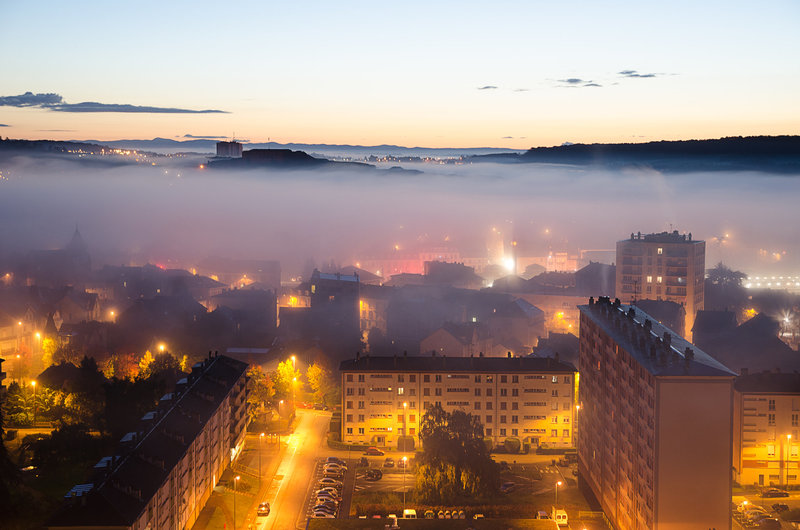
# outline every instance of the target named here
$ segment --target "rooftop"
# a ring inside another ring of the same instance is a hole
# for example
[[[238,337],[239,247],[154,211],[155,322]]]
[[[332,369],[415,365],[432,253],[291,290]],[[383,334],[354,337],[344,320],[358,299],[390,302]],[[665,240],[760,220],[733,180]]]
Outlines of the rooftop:
[[[590,298],[589,304],[579,306],[580,313],[603,329],[615,342],[621,346],[654,376],[695,376],[718,377],[735,376],[736,373],[674,332],[640,309],[620,303],[618,299],[612,302],[606,297],[600,297],[597,302]]]
[[[800,373],[796,372],[791,373],[771,372],[763,372],[746,375],[744,374],[735,379],[734,386],[738,392],[747,393],[791,394],[800,395]]]
[[[425,356],[409,356],[405,355],[385,356],[360,355],[354,359],[343,361],[340,365],[340,370],[344,372],[466,372],[474,373],[479,372],[511,373],[525,372],[570,373],[578,371],[572,363],[563,362],[550,358],[514,357],[449,357],[437,355]]]
[[[665,231],[665,232],[646,234],[642,234],[641,232],[631,233],[630,237],[628,241],[641,241],[651,243],[685,243],[690,244],[703,243],[699,240],[693,240],[691,232],[687,234],[681,234],[676,230],[670,232]]]

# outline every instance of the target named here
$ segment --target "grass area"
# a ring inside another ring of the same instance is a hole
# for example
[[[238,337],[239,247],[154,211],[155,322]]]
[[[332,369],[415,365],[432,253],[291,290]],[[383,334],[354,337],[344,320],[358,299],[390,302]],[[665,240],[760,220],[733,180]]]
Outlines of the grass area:
[[[436,530],[441,529],[464,530],[471,528],[476,530],[489,529],[520,529],[555,530],[557,527],[553,521],[526,519],[494,519],[472,520],[434,520],[419,519],[415,520],[401,520],[398,524],[402,529]],[[308,530],[368,529],[378,529],[382,530],[388,521],[384,519],[311,519],[308,526]]]

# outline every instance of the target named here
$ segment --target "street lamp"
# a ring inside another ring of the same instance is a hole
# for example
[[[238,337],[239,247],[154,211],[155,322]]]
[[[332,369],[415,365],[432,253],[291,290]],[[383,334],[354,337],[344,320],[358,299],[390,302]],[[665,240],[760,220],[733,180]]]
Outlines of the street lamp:
[[[240,479],[240,476],[236,475],[234,479],[234,484],[233,507],[233,529],[235,530],[236,528],[236,498],[237,484]]]
[[[562,481],[558,481],[557,483],[556,481],[555,494],[555,502],[556,508],[558,505],[558,500],[557,502],[558,496],[558,487],[562,485]]]
[[[158,346],[159,351],[162,353],[165,351],[166,347],[164,343],[160,343]]]
[[[296,389],[297,379],[295,376],[292,381],[293,381],[292,389],[293,395],[293,413],[296,408]]]
[[[406,499],[406,495],[405,478],[408,459],[407,455],[402,457],[403,467],[403,505],[404,515],[405,513]]]

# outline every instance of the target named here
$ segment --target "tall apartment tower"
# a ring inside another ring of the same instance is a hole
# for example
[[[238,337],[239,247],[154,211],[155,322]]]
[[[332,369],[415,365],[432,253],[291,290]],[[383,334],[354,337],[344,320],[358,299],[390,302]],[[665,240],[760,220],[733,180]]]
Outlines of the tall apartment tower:
[[[685,331],[691,330],[697,311],[704,309],[705,241],[693,240],[691,234],[682,234],[675,231],[650,234],[632,233],[629,239],[616,242],[616,297],[626,304],[645,299],[671,301],[683,305],[686,313]]]
[[[229,141],[221,141],[216,143],[216,156],[221,157],[242,158],[243,148],[241,143],[234,140]]]
[[[580,307],[579,416],[580,428],[578,432],[579,484],[592,492],[615,528],[667,530],[730,528],[732,434],[733,382],[736,374],[637,308],[600,298]]]

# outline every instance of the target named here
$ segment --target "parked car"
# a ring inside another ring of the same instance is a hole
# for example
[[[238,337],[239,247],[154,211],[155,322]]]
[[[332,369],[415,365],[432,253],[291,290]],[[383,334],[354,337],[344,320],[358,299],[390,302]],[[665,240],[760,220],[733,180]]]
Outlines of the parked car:
[[[312,518],[336,518],[336,516],[330,513],[322,511],[314,511],[312,515]]]
[[[323,410],[326,408],[324,404],[322,403],[314,403],[313,408],[316,410]]]
[[[777,488],[769,488],[762,491],[761,496],[765,498],[789,497],[789,494],[787,491],[781,490]]]
[[[399,468],[403,468],[410,467],[410,461],[407,459],[402,459],[402,458],[397,460],[397,467]]]
[[[503,493],[509,493],[515,489],[516,485],[514,482],[509,481],[502,484],[500,488],[500,492]]]
[[[450,519],[452,518],[452,514],[450,510],[445,510],[444,515],[444,519]]]
[[[389,457],[387,457],[384,462],[383,466],[389,468],[393,467],[395,466],[395,462],[393,458]]]
[[[341,489],[342,487],[342,482],[339,481],[332,478],[326,478],[319,479],[317,484],[321,487],[328,486],[332,486]]]
[[[379,469],[368,469],[365,474],[365,479],[369,481],[376,481],[381,479],[382,477],[382,471]]]
[[[323,510],[328,511],[332,513],[335,513],[338,507],[336,504],[323,500],[318,500],[312,510]]]
[[[424,512],[424,518],[427,519],[434,519],[435,517],[435,513],[431,510],[429,509]]]
[[[456,513],[457,512],[453,511],[453,518],[456,519],[456,518],[460,519],[465,519],[466,517],[466,515],[464,511],[463,510],[459,510],[457,513],[457,517],[456,517]]]
[[[340,502],[341,498],[338,492],[333,492],[326,490],[318,490],[316,493],[318,499],[324,497],[332,499],[333,501]]]
[[[347,464],[344,460],[334,456],[330,456],[326,458],[326,463],[331,464],[338,464],[343,467],[347,469]]]
[[[340,496],[340,492],[338,488],[331,486],[327,486],[320,488],[319,492],[320,491],[327,491],[336,496]]]
[[[781,529],[781,524],[779,520],[773,517],[767,517],[769,518],[764,518],[757,522],[757,528],[776,529]]]
[[[259,504],[257,511],[257,515],[260,516],[265,516],[269,515],[270,511],[270,504],[267,502],[263,502]]]
[[[346,466],[342,466],[341,464],[335,463],[325,463],[323,467],[326,470],[333,470],[342,471],[346,470]]]
[[[369,467],[369,462],[368,458],[365,457],[361,457],[357,465],[357,466],[362,467]]]
[[[445,518],[444,511],[440,510],[439,509],[437,516],[438,519],[443,519]]]
[[[781,512],[789,510],[789,506],[787,504],[783,503],[774,503],[776,504],[772,504],[771,508],[776,512],[781,513]]]
[[[376,447],[368,447],[364,452],[365,455],[378,456],[384,456],[384,452],[379,449]]]
[[[485,519],[484,514],[480,513],[476,513],[478,514],[474,514],[473,517],[474,520]]]

